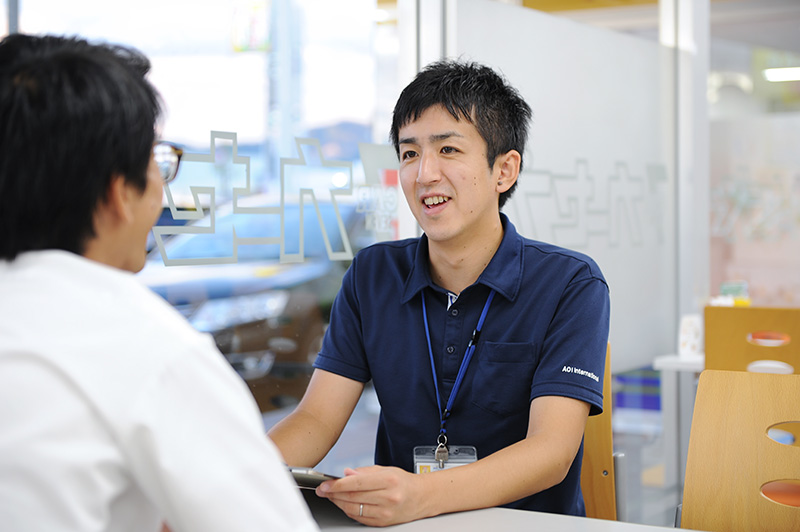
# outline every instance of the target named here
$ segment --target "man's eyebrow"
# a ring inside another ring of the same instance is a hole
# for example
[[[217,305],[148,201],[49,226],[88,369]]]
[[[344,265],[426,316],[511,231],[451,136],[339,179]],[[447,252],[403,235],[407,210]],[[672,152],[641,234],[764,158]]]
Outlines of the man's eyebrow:
[[[430,142],[439,142],[448,139],[452,137],[456,137],[463,138],[463,135],[455,131],[446,132],[435,134],[430,135],[429,138]],[[418,144],[418,141],[416,137],[407,137],[399,139],[398,144]]]
[[[398,140],[398,144],[414,144],[418,143],[416,137],[408,137],[404,138],[401,138]]]
[[[452,137],[456,137],[463,138],[463,135],[455,131],[450,131],[446,132],[432,135],[429,138],[431,142],[437,142],[441,141],[446,140]]]

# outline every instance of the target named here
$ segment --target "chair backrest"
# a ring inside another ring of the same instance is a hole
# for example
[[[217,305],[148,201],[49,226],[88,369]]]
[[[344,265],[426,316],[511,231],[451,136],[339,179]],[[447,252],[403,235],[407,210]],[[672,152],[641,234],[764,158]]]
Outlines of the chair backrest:
[[[581,489],[583,493],[587,517],[613,520],[617,519],[615,486],[616,486],[611,418],[612,418],[611,376],[610,365],[610,345],[606,355],[603,389],[603,413],[589,418],[586,425],[584,437],[584,450],[581,475]]]
[[[700,376],[690,434],[680,527],[717,532],[743,532],[800,530],[800,507],[793,506],[792,497],[800,496],[800,446],[779,444],[767,435],[768,430],[777,424],[800,421],[800,375],[787,375],[733,371],[705,370]]]
[[[746,371],[751,363],[762,364],[761,372],[800,373],[800,308],[740,307],[705,307],[705,369]],[[758,361],[775,361],[777,366],[788,364],[792,368],[778,369],[770,369],[768,363]]]

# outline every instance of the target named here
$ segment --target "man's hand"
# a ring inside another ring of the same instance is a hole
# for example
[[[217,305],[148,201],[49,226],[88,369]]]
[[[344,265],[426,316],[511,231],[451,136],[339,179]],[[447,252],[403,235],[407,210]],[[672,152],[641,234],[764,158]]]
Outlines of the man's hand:
[[[334,481],[326,481],[316,489],[317,496],[328,498],[354,520],[370,526],[385,526],[402,523],[431,516],[426,514],[421,475],[416,475],[395,467],[371,466],[355,469],[345,469],[345,477]]]

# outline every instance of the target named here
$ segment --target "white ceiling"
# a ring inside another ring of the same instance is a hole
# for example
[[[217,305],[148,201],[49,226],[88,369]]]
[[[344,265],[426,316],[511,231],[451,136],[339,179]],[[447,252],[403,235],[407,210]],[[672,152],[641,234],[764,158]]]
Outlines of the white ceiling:
[[[710,3],[711,38],[728,40],[756,46],[771,48],[800,54],[800,0],[717,0]],[[603,27],[645,35],[657,36],[658,26],[658,4],[625,7],[619,7],[558,12],[558,14],[578,21]]]
[[[711,37],[746,43],[800,54],[800,0],[762,0],[732,1],[717,1],[711,4]]]

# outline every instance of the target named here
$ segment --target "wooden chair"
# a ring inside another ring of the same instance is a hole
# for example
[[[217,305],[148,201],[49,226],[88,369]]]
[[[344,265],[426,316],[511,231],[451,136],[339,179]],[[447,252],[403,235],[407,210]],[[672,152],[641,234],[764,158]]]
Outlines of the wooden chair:
[[[613,450],[612,425],[612,408],[610,354],[610,345],[606,355],[603,389],[603,413],[588,418],[584,436],[584,450],[581,475],[581,489],[583,493],[587,517],[614,520],[618,518],[618,504],[622,503],[617,496],[616,462],[621,460],[625,456],[620,453],[615,454]]]
[[[740,307],[705,307],[705,369],[746,371],[749,365],[757,361],[776,361],[778,365],[787,364],[792,367],[782,372],[800,373],[800,308]]]
[[[732,371],[705,370],[700,376],[691,428],[680,527],[715,532],[744,532],[800,530],[800,507],[793,506],[792,498],[800,495],[800,447],[780,444],[766,436],[768,429],[780,423],[800,421],[800,375],[786,375]]]

